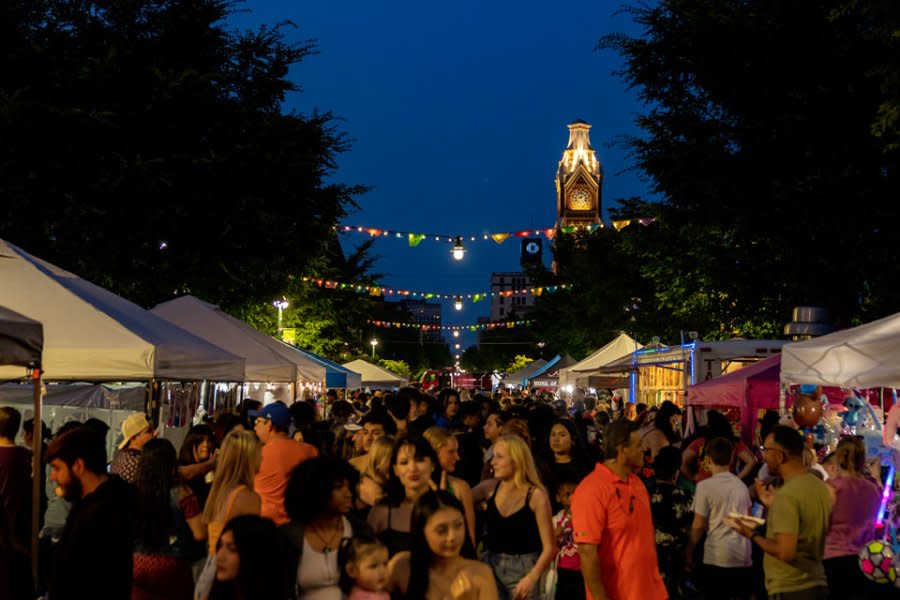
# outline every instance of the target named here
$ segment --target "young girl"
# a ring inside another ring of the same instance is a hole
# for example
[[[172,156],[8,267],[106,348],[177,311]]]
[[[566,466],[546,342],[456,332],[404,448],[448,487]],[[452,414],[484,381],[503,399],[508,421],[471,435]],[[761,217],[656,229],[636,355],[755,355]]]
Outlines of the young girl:
[[[341,587],[343,592],[348,595],[348,600],[390,600],[390,596],[386,589],[388,581],[388,550],[376,537],[364,534],[345,540],[342,544],[338,555],[338,559],[341,571]]]
[[[585,598],[585,590],[583,578],[581,572],[580,558],[573,537],[573,530],[571,510],[571,498],[578,484],[572,477],[559,481],[555,499],[563,508],[552,518],[558,546],[557,569],[557,584],[555,598],[561,600]]]

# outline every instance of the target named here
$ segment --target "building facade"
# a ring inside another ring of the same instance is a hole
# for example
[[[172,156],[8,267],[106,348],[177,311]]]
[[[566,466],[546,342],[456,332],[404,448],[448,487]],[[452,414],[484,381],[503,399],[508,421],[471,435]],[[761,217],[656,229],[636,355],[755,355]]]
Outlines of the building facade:
[[[518,320],[526,317],[534,308],[534,295],[521,292],[531,287],[531,278],[524,272],[494,272],[491,276],[491,284],[490,289],[494,294],[491,298],[490,322],[503,321],[510,319],[514,315]]]

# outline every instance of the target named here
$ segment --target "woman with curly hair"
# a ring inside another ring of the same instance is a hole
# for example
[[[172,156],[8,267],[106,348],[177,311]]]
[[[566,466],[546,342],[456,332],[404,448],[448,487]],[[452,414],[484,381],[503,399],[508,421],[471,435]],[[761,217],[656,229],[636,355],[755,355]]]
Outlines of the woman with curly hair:
[[[193,589],[192,562],[202,555],[202,546],[197,543],[207,537],[198,500],[179,476],[175,447],[166,439],[152,439],[146,443],[142,450],[136,476],[137,502],[133,567],[132,600],[189,600]]]
[[[440,490],[427,492],[416,500],[412,513],[410,550],[398,553],[389,563],[389,588],[401,597],[410,599],[441,600],[448,598],[463,600],[494,600],[498,599],[497,586],[490,568],[476,560],[475,552],[467,531],[462,505],[452,494]]]
[[[285,541],[283,555],[287,587],[291,598],[299,600],[342,600],[338,551],[343,541],[366,529],[364,525],[355,523],[350,518],[360,474],[346,461],[337,457],[321,456],[302,461],[292,472],[285,492],[285,506],[290,522],[282,527],[281,532]]]

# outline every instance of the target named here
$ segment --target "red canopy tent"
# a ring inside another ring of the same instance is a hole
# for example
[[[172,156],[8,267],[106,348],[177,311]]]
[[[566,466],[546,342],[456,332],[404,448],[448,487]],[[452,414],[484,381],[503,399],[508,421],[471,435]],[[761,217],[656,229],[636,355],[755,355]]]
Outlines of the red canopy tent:
[[[697,406],[710,408],[723,407],[731,407],[740,409],[741,437],[747,445],[753,443],[758,411],[762,409],[779,410],[781,354],[762,360],[740,369],[693,386],[688,389],[686,402],[690,406]],[[841,404],[847,394],[839,388],[822,388],[831,404]]]

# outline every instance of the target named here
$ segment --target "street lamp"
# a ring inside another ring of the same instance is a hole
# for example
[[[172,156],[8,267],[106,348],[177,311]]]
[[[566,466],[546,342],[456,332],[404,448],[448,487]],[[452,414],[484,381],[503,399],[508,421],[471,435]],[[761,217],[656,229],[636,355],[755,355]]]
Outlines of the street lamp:
[[[462,296],[455,296],[454,302],[454,306],[455,310],[460,311],[461,311],[463,307],[463,303]]]
[[[542,358],[543,354],[542,355],[543,349],[544,345],[545,347],[545,342],[543,341],[539,341],[537,344],[540,350],[540,358]]]
[[[377,339],[373,338],[373,339],[369,341],[372,347],[372,357],[374,360],[375,356],[375,351],[376,347],[379,343]]]
[[[277,329],[279,338],[282,337],[283,325],[282,327],[283,319],[283,310],[287,308],[289,305],[288,301],[284,298],[279,300],[273,301],[273,306],[277,307],[278,313],[278,322]]]
[[[459,330],[454,329],[453,332],[453,336],[454,338],[458,338],[459,336]]]
[[[458,236],[455,238],[455,242],[451,252],[454,259],[458,261],[462,260],[466,251],[462,240],[462,236]]]

